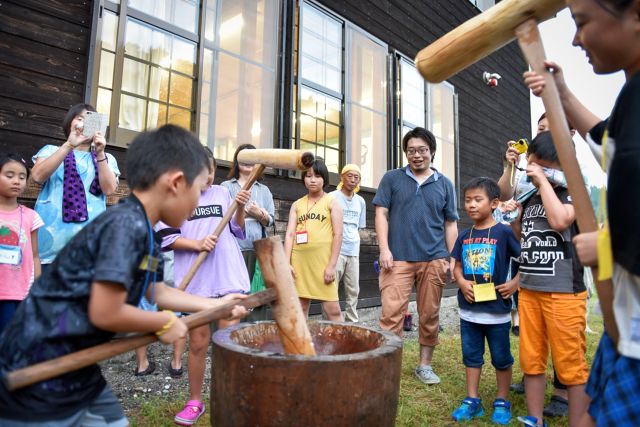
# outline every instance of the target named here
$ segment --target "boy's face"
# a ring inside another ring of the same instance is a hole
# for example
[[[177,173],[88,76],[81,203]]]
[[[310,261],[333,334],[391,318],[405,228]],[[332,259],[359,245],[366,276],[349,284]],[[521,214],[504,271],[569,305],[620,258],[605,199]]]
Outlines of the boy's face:
[[[190,217],[195,208],[198,206],[198,202],[202,192],[207,188],[209,173],[208,169],[203,169],[190,186],[188,185],[186,180],[183,175],[179,179],[176,185],[173,203],[167,204],[160,218],[163,222],[172,227],[180,227],[185,220]]]
[[[499,205],[499,199],[490,200],[486,190],[482,188],[477,188],[473,189],[468,189],[465,193],[465,209],[469,217],[476,223],[480,222],[491,216],[493,211]]]
[[[213,161],[210,161],[209,165],[209,169],[208,171],[206,184],[203,187],[201,191],[203,192],[207,190],[213,183],[215,178],[215,174],[216,168]]]

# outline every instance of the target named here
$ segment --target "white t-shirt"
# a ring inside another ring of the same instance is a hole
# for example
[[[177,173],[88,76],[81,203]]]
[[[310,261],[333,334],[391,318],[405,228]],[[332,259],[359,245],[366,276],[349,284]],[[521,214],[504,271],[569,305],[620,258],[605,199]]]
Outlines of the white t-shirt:
[[[618,344],[618,351],[624,356],[635,359],[640,359],[640,277],[632,274],[621,266],[616,263],[613,270],[614,298],[613,304],[616,322],[620,336]]]
[[[341,190],[336,190],[330,193],[342,204],[344,214],[343,239],[340,254],[347,256],[359,256],[360,238],[358,228],[366,228],[366,205],[364,199],[355,193],[350,200]]]

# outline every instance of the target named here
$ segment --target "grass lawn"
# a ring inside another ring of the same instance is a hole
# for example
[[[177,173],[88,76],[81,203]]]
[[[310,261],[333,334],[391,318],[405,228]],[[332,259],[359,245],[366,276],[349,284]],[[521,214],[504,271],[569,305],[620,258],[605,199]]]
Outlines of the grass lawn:
[[[436,350],[434,361],[434,370],[441,377],[442,383],[436,386],[425,386],[413,374],[418,361],[418,340],[409,340],[404,343],[400,395],[396,426],[441,426],[456,425],[451,421],[450,414],[460,403],[466,394],[464,367],[461,360],[460,334],[445,334],[441,334],[441,341]],[[173,418],[187,397],[183,394],[173,394],[170,400],[165,397],[153,397],[143,402],[138,410],[129,415],[132,426],[174,426]],[[485,355],[485,369],[482,375],[480,393],[485,409],[485,417],[463,425],[484,426],[494,425],[490,422],[491,405],[496,393],[495,371],[490,364],[488,349]],[[603,328],[600,317],[592,314],[589,318],[589,324],[596,334],[587,334],[587,357],[590,364]],[[524,396],[511,393],[510,397],[513,407],[514,416],[527,414]],[[511,349],[516,361],[513,370],[514,379],[519,380],[522,376],[518,360],[519,340],[512,336],[511,341]],[[209,426],[209,403],[207,398],[205,403],[208,409],[196,426]],[[566,419],[551,419],[550,426],[568,426]],[[550,368],[547,374],[548,382],[552,383],[553,373]],[[547,389],[548,399],[553,388],[549,385]],[[513,421],[510,425],[521,425]]]

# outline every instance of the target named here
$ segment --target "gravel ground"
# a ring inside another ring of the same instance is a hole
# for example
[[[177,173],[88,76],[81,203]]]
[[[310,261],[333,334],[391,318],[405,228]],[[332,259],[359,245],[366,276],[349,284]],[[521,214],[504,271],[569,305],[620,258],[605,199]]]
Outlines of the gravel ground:
[[[173,399],[180,398],[185,398],[188,392],[188,384],[186,368],[187,356],[183,356],[184,373],[181,378],[170,378],[167,367],[172,357],[172,347],[154,343],[148,347],[148,354],[149,360],[155,362],[156,368],[152,374],[142,377],[135,377],[136,361],[134,352],[130,352],[111,359],[101,364],[104,376],[120,400],[126,412],[130,413],[138,407],[142,401],[154,396],[166,396]],[[441,309],[441,329],[445,334],[457,333],[459,329],[459,322],[455,297],[443,298]],[[359,310],[360,325],[374,329],[379,330],[378,322],[379,308]],[[418,320],[414,302],[409,305],[409,310],[413,315],[413,331],[405,332],[403,338],[407,340],[418,339],[417,324]],[[205,384],[209,384],[211,379],[211,360],[208,355],[206,364],[205,379]]]

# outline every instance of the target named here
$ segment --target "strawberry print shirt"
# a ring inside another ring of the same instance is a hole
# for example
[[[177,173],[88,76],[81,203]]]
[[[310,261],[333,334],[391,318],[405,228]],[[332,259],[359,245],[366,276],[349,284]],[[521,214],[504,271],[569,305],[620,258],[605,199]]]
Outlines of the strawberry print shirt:
[[[6,264],[0,263],[0,300],[14,300],[19,301],[24,299],[34,279],[34,264],[32,248],[31,233],[44,225],[43,221],[39,215],[33,210],[21,205],[11,211],[0,211],[0,247],[11,248],[19,247],[21,252],[21,262],[17,265]]]

